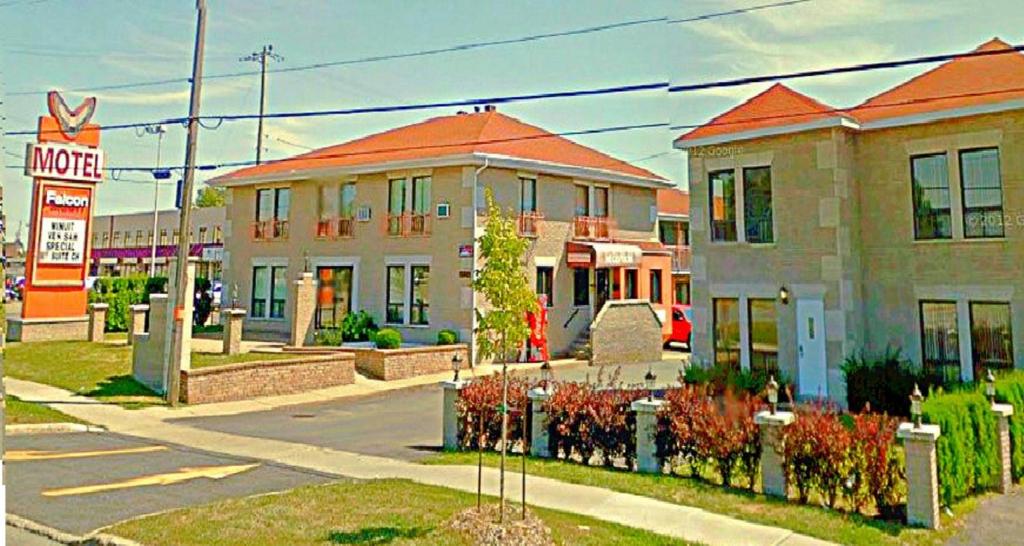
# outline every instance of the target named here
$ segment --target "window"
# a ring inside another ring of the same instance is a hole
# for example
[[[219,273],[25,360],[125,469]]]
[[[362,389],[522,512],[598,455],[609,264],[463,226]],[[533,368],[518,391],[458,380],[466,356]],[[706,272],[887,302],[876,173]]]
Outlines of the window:
[[[710,199],[709,206],[709,216],[711,220],[711,241],[737,241],[737,235],[735,201],[735,173],[731,170],[713,172],[709,174]]]
[[[412,280],[410,303],[410,323],[417,325],[425,325],[429,324],[429,266],[419,265],[411,266]]]
[[[120,246],[120,237],[121,233],[116,231],[113,234],[112,247],[115,248],[119,248]]]
[[[536,295],[546,297],[546,307],[553,307],[553,275],[554,271],[553,267],[543,266],[536,269]]]
[[[108,233],[103,231],[102,236],[102,247],[107,247],[108,243]]]
[[[161,229],[160,234],[160,245],[166,245],[168,240],[167,237],[168,237],[168,233],[166,229]]]
[[[713,302],[713,342],[715,363],[737,371],[741,369],[740,356],[739,311],[739,300],[732,298],[715,298]]]
[[[663,244],[669,246],[684,246],[688,244],[688,236],[687,223],[677,221],[659,220],[659,241]]]
[[[405,268],[405,265],[387,266],[386,309],[386,315],[385,322],[393,324],[399,324],[404,323]]]
[[[751,243],[773,243],[773,230],[771,175],[770,167],[756,167],[743,169],[744,184],[743,188],[744,196],[744,211],[745,241]]]
[[[657,269],[652,269],[650,272],[650,287],[649,302],[658,304],[662,303],[662,271]]]
[[[199,228],[199,238],[198,243],[203,244],[207,243],[207,227],[203,226]]]
[[[148,230],[147,233],[147,245],[151,246],[154,242],[154,234],[153,230]]]
[[[593,187],[594,195],[594,209],[593,216],[603,218],[609,216],[609,189],[605,187]]]
[[[963,214],[964,234],[965,238],[992,237],[1004,237],[1002,191],[998,148],[966,150],[959,153],[961,183],[963,202]]]
[[[956,303],[952,301],[926,301],[920,303],[922,340],[922,360],[924,371],[935,379],[944,383],[957,381],[960,377],[960,361]]]
[[[286,266],[254,266],[253,271],[253,280],[250,310],[250,316],[256,318],[283,318],[287,291]]]
[[[412,181],[412,211],[418,215],[425,215],[430,213],[431,209],[431,177],[425,176],[423,177],[414,177]]]
[[[172,243],[172,244],[177,245],[179,244],[180,236],[180,230],[175,229],[173,232]]]
[[[679,304],[689,304],[689,284],[683,280],[677,280],[674,284],[674,303]]]
[[[318,267],[316,273],[318,281],[318,290],[315,323],[317,328],[340,328],[344,317],[351,312],[351,304],[353,267],[349,266],[332,267]]]
[[[394,179],[389,181],[388,208],[389,217],[388,226],[388,234],[395,235],[402,233],[402,222],[401,215],[405,212],[406,183],[405,179]]]
[[[318,214],[319,220],[323,221],[330,220],[338,216],[338,200],[339,194],[333,186],[327,185],[320,185],[318,193]]]
[[[778,354],[778,337],[776,303],[773,299],[749,299],[748,304],[748,321],[750,330],[749,343],[750,365],[751,371],[760,374],[764,377],[772,376],[779,377]]]
[[[281,220],[287,220],[290,212],[290,188],[268,188],[257,190],[257,200],[256,221]]]
[[[537,212],[536,189],[536,179],[523,177],[520,177],[520,212]]]
[[[970,302],[970,319],[972,356],[975,380],[980,381],[988,369],[1010,369],[1014,368],[1012,342],[1010,305],[1006,303],[980,302]]]
[[[222,230],[221,226],[217,225],[218,226],[214,226],[213,237],[213,243],[222,243]]]
[[[136,233],[136,241],[135,245],[138,246],[142,246],[144,243],[145,239],[144,230],[137,230]]]
[[[952,238],[951,206],[946,153],[911,157],[915,239],[920,240],[943,239]]]
[[[575,185],[575,216],[590,216],[589,195],[589,187],[582,185]]]
[[[638,271],[635,269],[627,269],[625,272],[625,299],[638,299]]]
[[[350,219],[355,218],[355,209],[356,187],[355,183],[346,183],[341,186],[340,193],[340,203],[339,214],[341,218]]]
[[[589,269],[580,268],[573,269],[574,274],[573,305],[579,307],[589,305]]]

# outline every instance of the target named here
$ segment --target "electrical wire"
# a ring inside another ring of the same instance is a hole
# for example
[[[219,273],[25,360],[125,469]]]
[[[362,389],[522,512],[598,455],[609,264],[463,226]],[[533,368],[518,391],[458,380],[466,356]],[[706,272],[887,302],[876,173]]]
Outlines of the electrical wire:
[[[787,1],[759,5],[703,15],[693,17],[677,19],[671,19],[666,22],[673,24],[685,23],[703,21],[720,17],[749,13],[779,7],[789,6],[806,3],[813,0],[791,0]]]

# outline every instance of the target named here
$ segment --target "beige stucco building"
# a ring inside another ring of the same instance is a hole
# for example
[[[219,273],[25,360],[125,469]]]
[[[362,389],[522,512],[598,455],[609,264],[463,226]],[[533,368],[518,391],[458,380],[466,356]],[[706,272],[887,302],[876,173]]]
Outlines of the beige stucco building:
[[[695,360],[783,374],[796,383],[797,394],[807,397],[826,395],[843,402],[846,390],[840,366],[845,357],[859,351],[879,352],[891,346],[935,376],[972,381],[985,369],[1024,366],[1024,92],[1024,57],[995,39],[979,48],[986,55],[958,58],[849,109],[832,108],[779,84],[676,140],[676,147],[687,151],[692,202],[692,292],[695,322],[693,347]]]
[[[672,185],[658,176],[487,108],[483,111],[439,117],[273,163],[245,169],[214,179],[211,184],[229,188],[224,257],[226,287],[236,287],[248,311],[246,331],[282,336],[291,329],[294,283],[304,271],[312,272],[318,284],[316,327],[336,327],[347,313],[366,310],[380,326],[395,326],[407,341],[433,344],[440,329],[456,330],[462,341],[471,341],[476,309],[483,307],[471,286],[477,254],[474,242],[483,234],[485,194],[490,191],[502,208],[518,216],[520,234],[530,240],[526,268],[529,281],[547,300],[549,349],[555,354],[570,352],[606,299],[648,299],[663,318],[671,301],[671,255],[658,241],[656,191]]]

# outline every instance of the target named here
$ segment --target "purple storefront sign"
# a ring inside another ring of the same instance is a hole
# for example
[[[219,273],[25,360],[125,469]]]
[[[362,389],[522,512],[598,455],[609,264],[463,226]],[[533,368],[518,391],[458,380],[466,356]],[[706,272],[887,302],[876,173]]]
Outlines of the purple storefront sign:
[[[93,248],[91,254],[91,259],[94,261],[105,258],[130,259],[141,259],[150,258],[152,254],[152,247],[148,246],[144,247],[118,248],[103,248],[99,249]],[[222,248],[223,244],[203,243],[197,243],[190,246],[189,255],[195,257],[202,257],[204,248]],[[158,245],[156,248],[156,257],[172,258],[176,256],[178,247],[177,245]]]

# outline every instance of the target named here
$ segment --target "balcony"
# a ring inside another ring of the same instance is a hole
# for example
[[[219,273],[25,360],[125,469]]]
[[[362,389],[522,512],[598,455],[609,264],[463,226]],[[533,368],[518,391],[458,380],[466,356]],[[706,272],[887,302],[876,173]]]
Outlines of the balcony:
[[[317,223],[316,236],[319,239],[326,239],[349,238],[354,237],[354,219],[350,218],[336,218],[332,219],[322,219]]]
[[[400,214],[389,214],[384,217],[384,229],[386,234],[391,237],[409,237],[428,236],[430,233],[430,215],[417,213],[404,213]]]
[[[254,241],[267,241],[284,240],[288,238],[289,229],[288,220],[282,220],[274,219],[272,220],[257,221],[252,224],[251,234]]]
[[[603,241],[611,240],[611,234],[614,227],[613,221],[607,217],[579,216],[575,216],[573,220],[573,238],[580,240]]]
[[[543,220],[544,216],[542,214],[535,212],[528,212],[524,211],[519,214],[517,227],[518,229],[518,233],[521,237],[536,238],[538,235],[539,224]]]
[[[678,246],[666,245],[671,253],[672,267],[672,271],[675,273],[688,273],[691,268],[691,247],[682,245]]]

